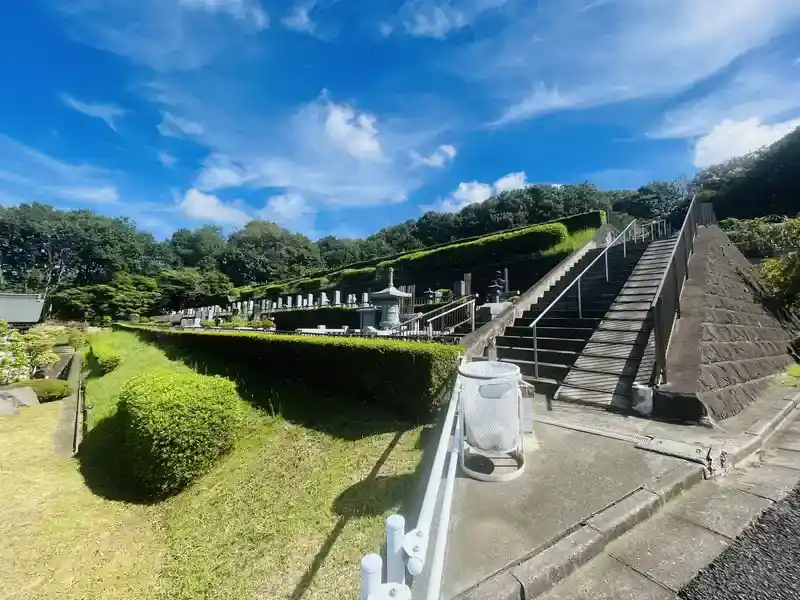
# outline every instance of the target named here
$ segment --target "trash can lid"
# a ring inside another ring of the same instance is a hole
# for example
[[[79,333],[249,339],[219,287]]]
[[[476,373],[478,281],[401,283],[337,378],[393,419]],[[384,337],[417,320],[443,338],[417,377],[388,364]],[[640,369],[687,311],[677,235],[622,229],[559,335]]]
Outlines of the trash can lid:
[[[496,361],[477,361],[473,362],[462,363],[459,367],[459,373],[467,378],[489,379],[518,378],[520,375],[520,370],[519,366],[511,363]]]

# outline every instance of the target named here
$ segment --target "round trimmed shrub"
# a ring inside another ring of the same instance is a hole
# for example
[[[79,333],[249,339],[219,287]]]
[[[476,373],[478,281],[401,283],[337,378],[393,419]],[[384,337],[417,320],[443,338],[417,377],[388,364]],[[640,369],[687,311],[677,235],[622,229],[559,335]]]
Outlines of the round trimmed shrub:
[[[228,452],[233,446],[241,419],[241,402],[234,383],[224,378],[200,375],[192,372],[180,374],[162,366],[136,376],[126,382],[120,394],[119,410],[125,425],[125,439],[135,478],[149,494],[158,497],[179,491],[210,468],[216,459]]]
[[[31,387],[35,392],[40,402],[45,402],[59,400],[72,394],[73,390],[72,386],[66,381],[57,379],[33,379],[20,381],[15,383],[10,387]]]
[[[212,328],[216,327],[216,323],[212,320],[204,320],[200,322],[201,327],[206,328]]]
[[[117,368],[122,363],[122,358],[118,351],[110,344],[102,340],[93,340],[90,345],[90,355],[96,363],[100,373],[105,374],[110,372]]]

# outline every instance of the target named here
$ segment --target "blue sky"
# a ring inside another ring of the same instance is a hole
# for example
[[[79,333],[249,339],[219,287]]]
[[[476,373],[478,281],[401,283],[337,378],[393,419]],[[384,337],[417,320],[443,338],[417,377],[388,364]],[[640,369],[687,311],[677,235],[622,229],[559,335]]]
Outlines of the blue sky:
[[[360,236],[432,209],[454,211],[502,190],[530,183],[570,183],[591,180],[603,188],[634,187],[656,178],[672,178],[770,143],[800,124],[800,2],[795,0],[57,0],[10,2],[0,21],[0,204],[39,200],[63,208],[89,208],[110,216],[128,216],[161,239],[179,227],[214,223],[229,231],[258,216],[316,238],[323,235]]]

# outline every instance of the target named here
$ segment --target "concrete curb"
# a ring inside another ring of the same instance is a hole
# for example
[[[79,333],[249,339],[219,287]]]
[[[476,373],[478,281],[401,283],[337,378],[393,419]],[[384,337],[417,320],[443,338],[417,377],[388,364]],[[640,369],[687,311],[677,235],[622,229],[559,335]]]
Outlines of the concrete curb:
[[[531,557],[506,568],[455,597],[458,600],[509,600],[530,599],[542,594],[602,552],[608,544],[647,519],[670,500],[713,474],[704,465],[688,463],[674,468],[580,523],[576,529],[547,548]],[[722,447],[723,467],[726,471],[761,448],[780,427],[792,416],[800,405],[800,392],[787,397],[785,403],[772,418],[758,421],[732,443]]]
[[[761,419],[752,425],[731,444],[723,446],[722,450],[725,454],[725,462],[724,467],[726,471],[749,456],[760,450],[785,421],[792,416],[795,411],[800,405],[800,392],[789,394],[785,397],[785,405],[770,419]]]
[[[457,600],[517,600],[521,597],[532,598],[543,593],[603,551],[608,544],[651,516],[659,508],[678,494],[704,479],[704,467],[697,464],[688,464],[676,467],[585,520],[577,529],[537,554],[503,570],[457,596]]]

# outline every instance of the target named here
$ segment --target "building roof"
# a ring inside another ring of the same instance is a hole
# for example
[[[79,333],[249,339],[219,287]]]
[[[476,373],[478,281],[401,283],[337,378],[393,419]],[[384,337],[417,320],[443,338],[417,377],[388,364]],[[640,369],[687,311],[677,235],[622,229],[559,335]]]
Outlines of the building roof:
[[[32,294],[0,293],[0,320],[4,320],[10,324],[16,324],[25,325],[38,323],[41,318],[44,306],[44,298],[42,295]]]

